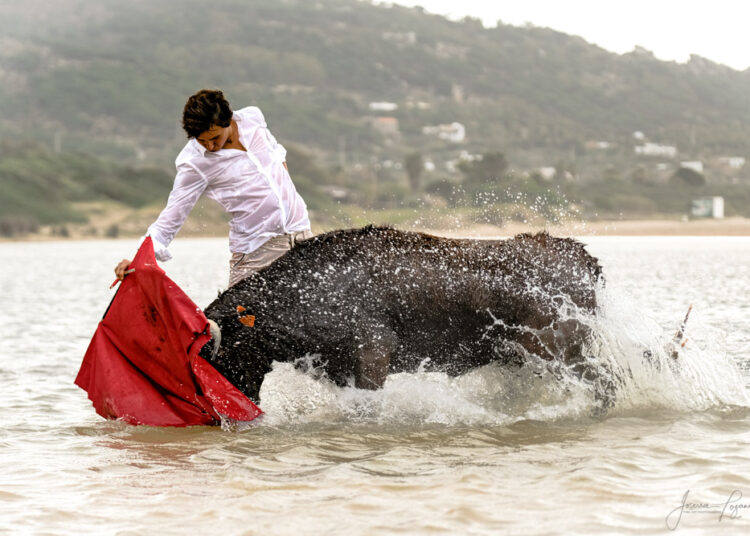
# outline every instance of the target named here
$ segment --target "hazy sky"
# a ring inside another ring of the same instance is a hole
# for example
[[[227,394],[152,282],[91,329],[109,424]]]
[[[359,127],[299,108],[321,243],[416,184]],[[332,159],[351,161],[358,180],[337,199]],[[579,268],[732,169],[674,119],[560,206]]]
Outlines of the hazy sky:
[[[750,67],[750,0],[681,0],[617,0],[495,0],[398,0],[393,3],[411,6],[420,5],[430,12],[450,15],[459,18],[466,15],[481,18],[486,25],[493,27],[498,19],[513,25],[522,25],[528,21],[537,26],[549,27],[581,37],[606,49],[620,53],[632,50],[635,45],[640,45],[654,52],[659,59],[685,61],[694,53],[741,70]]]

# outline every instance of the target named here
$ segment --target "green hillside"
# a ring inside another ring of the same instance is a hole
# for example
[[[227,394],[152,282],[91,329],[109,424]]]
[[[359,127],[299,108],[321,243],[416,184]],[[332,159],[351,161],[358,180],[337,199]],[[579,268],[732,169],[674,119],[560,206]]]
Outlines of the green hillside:
[[[137,209],[145,206],[164,203],[173,181],[173,174],[156,167],[135,167],[119,164],[83,153],[53,153],[38,144],[16,143],[5,141],[0,143],[0,235],[10,236],[34,230],[37,226],[70,222],[84,223],[90,214],[81,208],[94,201],[112,202],[130,209]],[[331,208],[331,200],[316,186],[324,173],[303,153],[290,146],[288,156],[289,164],[296,167],[295,180],[297,187],[306,200],[311,211],[322,211]]]
[[[161,198],[164,192],[169,190],[173,177],[162,169],[154,168],[137,169],[104,161],[88,155],[70,153],[54,154],[37,145],[0,143],[0,178],[2,182],[2,192],[0,196],[0,223],[6,227],[14,225],[21,229],[38,224],[48,224],[66,221],[84,221],[85,215],[73,208],[75,203],[100,200],[115,201],[134,208],[143,206]]]
[[[466,123],[470,144],[479,148],[568,148],[588,139],[624,140],[636,129],[675,145],[682,151],[750,152],[750,76],[696,57],[686,65],[658,61],[644,52],[621,55],[609,53],[580,39],[550,30],[502,25],[486,30],[474,19],[456,23],[415,9],[380,7],[352,0],[286,1],[241,0],[209,4],[192,0],[168,1],[30,1],[0,6],[2,34],[2,126],[5,133],[27,128],[30,118],[38,128],[67,131],[63,143],[101,149],[110,145],[159,153],[178,144],[177,120],[185,97],[201,87],[224,87],[237,105],[261,103],[282,137],[335,154],[341,137],[349,138],[355,150],[367,155],[381,140],[360,122],[370,100],[385,100],[404,104],[395,115],[401,120],[405,143],[419,145],[423,123],[459,121]],[[429,110],[408,109],[405,105],[409,99],[429,102]],[[451,97],[457,85],[464,92],[460,103]]]
[[[27,210],[41,222],[49,220],[47,205],[59,207],[60,200],[82,197],[116,197],[133,206],[159,192],[163,199],[170,183],[155,167],[170,175],[174,158],[185,140],[178,121],[186,97],[201,87],[222,87],[236,107],[259,104],[280,141],[296,147],[322,174],[304,187],[322,209],[331,201],[325,186],[344,187],[348,202],[377,207],[411,192],[402,163],[408,154],[419,153],[432,165],[420,180],[437,192],[441,183],[460,184],[467,177],[456,164],[473,155],[503,153],[516,177],[532,176],[538,168],[555,168],[556,181],[568,176],[578,185],[562,185],[566,191],[590,191],[579,185],[619,180],[629,184],[612,186],[619,191],[640,183],[667,189],[682,160],[706,162],[705,179],[720,193],[748,184],[748,166],[731,170],[717,163],[721,157],[750,157],[750,71],[739,72],[695,56],[686,64],[658,61],[644,49],[623,55],[612,54],[581,39],[548,29],[503,25],[486,29],[475,19],[453,22],[417,8],[387,7],[354,0],[236,0],[210,4],[193,0],[130,0],[0,2],[0,139],[43,145],[58,160],[52,166],[47,155],[25,170],[5,151],[0,157],[0,180],[12,186],[0,192],[0,211],[16,210],[30,192],[40,192]],[[455,143],[424,131],[425,127],[455,122],[465,126],[466,138]],[[669,158],[636,156],[634,146],[648,142],[675,147],[676,153]],[[115,185],[121,169],[137,169],[135,187]],[[395,104],[394,110],[372,110],[370,103],[383,101]],[[93,155],[106,172],[90,167],[80,155]],[[57,217],[74,218],[75,213],[60,209]],[[590,199],[588,205],[620,213]],[[674,206],[657,204],[655,211],[672,211]]]

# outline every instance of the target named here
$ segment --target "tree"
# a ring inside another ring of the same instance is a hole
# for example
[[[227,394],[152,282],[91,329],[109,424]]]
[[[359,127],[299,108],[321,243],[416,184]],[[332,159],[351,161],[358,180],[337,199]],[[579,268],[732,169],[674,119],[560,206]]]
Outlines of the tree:
[[[706,182],[705,176],[701,173],[690,168],[682,167],[675,172],[672,178],[673,182],[680,182],[686,185],[696,187],[704,186]]]
[[[631,180],[636,184],[642,185],[649,183],[648,175],[645,166],[639,166],[634,170],[632,171],[631,176]]]
[[[408,175],[410,185],[414,193],[418,192],[421,187],[421,176],[424,169],[424,163],[421,153],[415,152],[407,155],[404,162],[406,171]]]
[[[470,161],[464,161],[459,163],[458,167],[465,176],[467,181],[471,183],[478,184],[502,180],[509,166],[508,162],[504,154],[500,152],[490,152],[483,155],[481,159]]]

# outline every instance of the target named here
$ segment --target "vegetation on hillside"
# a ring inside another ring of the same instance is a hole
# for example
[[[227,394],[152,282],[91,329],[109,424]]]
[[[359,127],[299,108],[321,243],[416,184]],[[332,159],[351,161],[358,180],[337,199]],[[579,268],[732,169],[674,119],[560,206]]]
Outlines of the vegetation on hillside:
[[[73,203],[105,199],[117,201],[132,207],[139,207],[152,202],[169,190],[173,178],[162,170],[150,167],[138,169],[105,161],[82,153],[51,154],[45,148],[32,144],[14,144],[6,141],[0,144],[0,182],[2,189],[0,196],[0,226],[2,234],[10,235],[34,230],[40,224],[52,224],[70,221],[83,221],[86,216],[74,208]]]
[[[568,150],[588,139],[627,140],[634,129],[677,145],[681,151],[716,150],[750,153],[750,72],[741,73],[695,56],[687,65],[658,61],[644,51],[618,56],[575,37],[542,28],[499,25],[486,29],[474,19],[454,22],[410,8],[377,6],[354,0],[285,1],[239,0],[210,4],[196,0],[134,1],[30,0],[0,5],[2,100],[2,127],[6,132],[34,118],[41,127],[66,130],[64,142],[102,147],[102,142],[150,151],[153,146],[171,156],[179,139],[176,121],[185,97],[201,87],[224,87],[237,104],[262,103],[282,138],[335,154],[341,137],[348,138],[353,154],[369,156],[383,141],[361,121],[371,100],[385,100],[403,104],[396,112],[407,144],[419,149],[422,125],[458,121],[466,123],[470,140],[480,150],[550,148]],[[406,106],[409,101],[427,101],[427,109]],[[108,135],[106,140],[92,139],[92,131]]]
[[[520,196],[553,207],[572,207],[586,216],[683,214],[694,195],[725,195],[728,214],[749,214],[750,165],[726,167],[726,157],[750,157],[750,71],[739,72],[695,56],[686,64],[659,61],[642,48],[625,55],[612,54],[577,37],[542,28],[504,25],[486,29],[475,18],[454,22],[416,8],[377,5],[357,0],[233,0],[210,4],[196,0],[131,1],[29,0],[0,4],[0,141],[0,224],[0,228],[33,230],[36,226],[86,218],[73,204],[85,200],[115,200],[130,207],[164,203],[172,181],[172,160],[186,140],[177,122],[186,97],[201,87],[222,87],[236,107],[259,104],[278,139],[287,146],[293,178],[317,218],[332,218],[350,208],[449,207],[507,206]],[[431,135],[430,127],[458,122],[465,130],[465,140]],[[675,148],[672,156],[636,154],[634,147],[648,143]],[[702,172],[680,165],[684,160],[706,163]],[[374,110],[370,103],[385,101],[389,107]]]
[[[80,223],[87,220],[88,214],[77,207],[93,201],[109,201],[134,209],[150,205],[164,205],[174,179],[173,174],[156,167],[135,167],[123,165],[82,153],[53,153],[38,145],[13,143],[5,141],[0,144],[0,236],[21,235],[37,231],[40,225],[56,225],[68,222]],[[295,184],[313,213],[322,213],[332,209],[332,201],[317,185],[325,181],[325,172],[317,166],[310,156],[294,147],[288,149],[288,163],[295,171]],[[109,234],[117,234],[111,229]]]

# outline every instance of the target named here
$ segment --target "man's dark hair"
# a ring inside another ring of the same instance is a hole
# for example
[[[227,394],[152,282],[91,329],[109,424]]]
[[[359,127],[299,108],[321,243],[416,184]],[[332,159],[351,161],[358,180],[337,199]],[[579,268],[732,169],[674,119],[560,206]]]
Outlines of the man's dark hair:
[[[228,127],[231,123],[233,113],[221,90],[210,90],[204,89],[189,97],[184,108],[182,122],[183,128],[187,134],[188,138],[193,138],[210,129],[213,124],[222,127]]]

